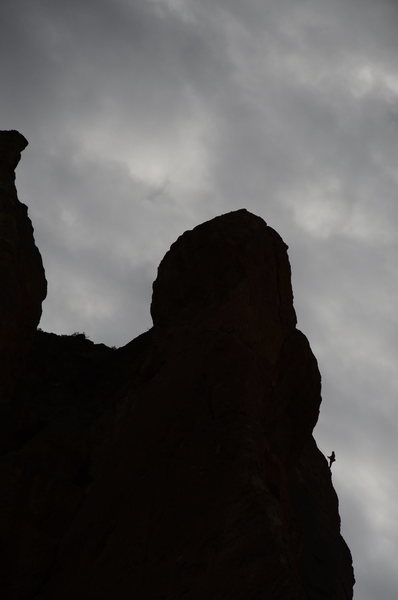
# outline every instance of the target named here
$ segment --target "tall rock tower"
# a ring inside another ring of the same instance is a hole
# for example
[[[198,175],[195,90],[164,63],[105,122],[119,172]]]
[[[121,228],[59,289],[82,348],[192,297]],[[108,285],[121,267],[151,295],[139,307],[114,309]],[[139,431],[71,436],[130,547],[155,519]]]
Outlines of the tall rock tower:
[[[40,254],[34,242],[32,225],[27,213],[27,207],[18,200],[15,184],[15,169],[28,142],[18,131],[0,131],[0,311],[0,402],[7,402],[12,398],[13,380],[18,371],[18,365],[26,353],[41,316],[41,305],[46,296],[47,286]]]
[[[14,384],[14,399],[0,415],[8,437],[1,439],[0,472],[4,493],[0,495],[0,596],[6,600],[125,600],[351,600],[354,581],[351,555],[341,535],[337,500],[326,459],[318,449],[312,435],[321,402],[320,373],[306,337],[296,328],[287,247],[278,234],[260,218],[243,209],[222,215],[183,234],[170,248],[159,267],[151,304],[154,328],[117,350],[94,344],[82,336],[60,336],[35,330],[45,292],[45,278],[25,207],[16,199],[13,172],[26,141],[17,132],[4,132],[0,138],[3,161],[1,175],[1,277],[6,284],[2,289],[0,335],[3,385],[7,363],[12,365],[14,375],[22,369],[18,357],[25,353],[24,375]]]

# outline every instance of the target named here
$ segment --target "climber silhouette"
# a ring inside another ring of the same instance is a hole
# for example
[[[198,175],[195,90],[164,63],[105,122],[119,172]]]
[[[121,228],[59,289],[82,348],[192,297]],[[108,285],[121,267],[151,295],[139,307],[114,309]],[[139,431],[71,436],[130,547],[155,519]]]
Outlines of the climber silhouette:
[[[331,455],[327,457],[329,460],[329,467],[331,470],[332,463],[336,461],[335,453],[333,450]]]

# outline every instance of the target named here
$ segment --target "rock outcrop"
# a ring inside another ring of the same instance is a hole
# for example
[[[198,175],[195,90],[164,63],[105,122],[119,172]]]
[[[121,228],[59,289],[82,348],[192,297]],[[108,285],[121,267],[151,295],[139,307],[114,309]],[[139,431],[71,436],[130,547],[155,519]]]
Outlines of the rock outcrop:
[[[34,242],[32,225],[27,213],[27,207],[18,200],[15,184],[15,169],[28,142],[18,131],[0,131],[0,279],[1,283],[0,294],[0,402],[11,401],[13,384],[17,376],[18,366],[28,349],[41,316],[41,306],[47,291],[45,276],[40,254]]]
[[[117,351],[91,342],[82,335],[60,336],[38,331],[14,396],[23,417],[17,427],[7,411],[10,427],[1,444],[0,472],[5,492],[0,498],[0,522],[3,550],[2,597],[12,600],[120,599],[159,600],[263,600],[346,600],[352,598],[353,574],[350,553],[341,536],[337,497],[332,486],[330,471],[312,436],[321,401],[319,371],[306,337],[297,330],[286,245],[264,221],[242,209],[216,218],[182,235],[172,246],[159,267],[152,300],[153,328]]]

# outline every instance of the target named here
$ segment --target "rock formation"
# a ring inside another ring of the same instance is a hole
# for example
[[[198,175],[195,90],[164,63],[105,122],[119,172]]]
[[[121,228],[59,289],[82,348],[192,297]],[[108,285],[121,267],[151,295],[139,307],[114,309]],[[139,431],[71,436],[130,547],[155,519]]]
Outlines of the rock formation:
[[[152,300],[153,328],[118,350],[94,344],[81,335],[59,336],[38,330],[11,403],[22,417],[16,423],[9,408],[4,417],[9,426],[1,444],[0,470],[4,493],[0,498],[0,523],[3,548],[2,598],[13,600],[119,599],[160,600],[347,600],[352,598],[353,574],[350,553],[340,534],[338,503],[325,457],[318,451],[312,435],[321,403],[319,369],[305,336],[297,330],[286,247],[279,235],[261,219],[242,209],[216,218],[182,235],[172,246],[159,267]]]
[[[18,366],[28,348],[40,319],[42,302],[46,295],[46,282],[40,254],[34,242],[32,225],[27,215],[27,207],[18,200],[15,184],[15,169],[28,142],[18,131],[1,131],[0,136],[0,279],[1,283],[0,300],[0,403],[9,401],[12,394],[12,385],[17,373]]]

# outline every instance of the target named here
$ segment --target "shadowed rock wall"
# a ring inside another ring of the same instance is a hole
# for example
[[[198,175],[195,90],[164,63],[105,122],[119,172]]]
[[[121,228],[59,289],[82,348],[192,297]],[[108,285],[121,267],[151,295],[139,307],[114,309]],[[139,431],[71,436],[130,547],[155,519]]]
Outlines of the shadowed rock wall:
[[[10,400],[18,363],[23,359],[24,354],[28,348],[41,316],[41,305],[46,295],[47,286],[40,254],[34,242],[32,225],[27,213],[27,207],[18,200],[15,184],[15,169],[28,142],[18,131],[0,131],[0,311],[0,403]]]
[[[182,235],[172,246],[159,267],[152,300],[153,329],[116,351],[77,336],[60,336],[38,331],[16,394],[23,418],[9,427],[8,436],[3,439],[0,473],[6,488],[0,508],[0,524],[6,557],[3,563],[3,596],[15,600],[135,598],[142,600],[265,600],[346,600],[352,598],[353,576],[350,553],[340,534],[338,503],[326,461],[311,436],[321,404],[319,370],[306,338],[297,330],[286,245],[264,221],[242,209],[216,218]]]

